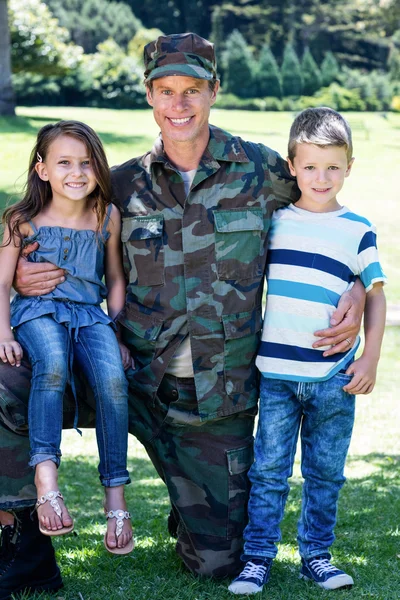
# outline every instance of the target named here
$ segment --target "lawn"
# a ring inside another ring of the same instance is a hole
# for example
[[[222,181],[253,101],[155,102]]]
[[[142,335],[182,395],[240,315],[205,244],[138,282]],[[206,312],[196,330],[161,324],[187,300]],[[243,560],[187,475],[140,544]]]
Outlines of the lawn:
[[[106,599],[151,600],[228,600],[227,581],[212,581],[195,578],[185,571],[174,551],[174,540],[167,535],[166,523],[169,507],[166,491],[139,444],[130,438],[129,467],[133,482],[127,489],[128,504],[132,513],[137,545],[131,556],[123,557],[108,555],[102,542],[105,526],[102,514],[102,494],[97,475],[97,454],[93,431],[87,431],[81,439],[75,432],[65,432],[63,439],[63,461],[60,471],[60,482],[75,520],[75,533],[54,541],[66,588],[56,595],[59,600],[100,600]],[[347,467],[348,480],[342,491],[336,532],[337,540],[333,548],[335,562],[351,574],[356,582],[354,589],[338,594],[349,599],[400,600],[400,444],[398,410],[400,328],[387,328],[377,386],[371,395],[357,397],[358,414]],[[347,115],[354,128],[355,165],[351,177],[347,180],[340,200],[354,210],[368,217],[377,225],[381,259],[390,282],[386,292],[390,303],[400,304],[400,245],[398,241],[396,162],[400,147],[400,115],[354,114]],[[137,112],[67,108],[20,108],[16,119],[0,119],[1,160],[0,187],[0,210],[12,195],[16,198],[23,184],[30,151],[38,128],[47,122],[61,118],[72,118],[86,121],[98,131],[105,144],[110,164],[121,162],[148,149],[158,132],[150,111]],[[301,476],[297,457],[285,518],[282,525],[283,541],[272,571],[271,580],[260,598],[274,600],[315,600],[333,595],[298,579],[299,559],[296,549],[296,524],[299,513],[301,490]],[[292,119],[291,113],[257,113],[214,110],[210,121],[247,139],[263,142],[285,154],[287,133]],[[49,600],[51,595],[35,595],[36,599]]]
[[[75,521],[75,533],[55,540],[57,556],[64,578],[65,588],[56,595],[59,600],[207,600],[228,600],[234,598],[227,590],[228,581],[213,581],[197,578],[186,572],[174,551],[174,540],[167,535],[166,523],[169,507],[167,494],[140,445],[130,436],[129,467],[133,482],[127,489],[128,506],[133,515],[136,543],[135,551],[127,557],[116,557],[107,553],[102,542],[105,526],[102,514],[102,494],[97,476],[97,457],[93,431],[85,431],[82,439],[75,431],[64,432],[62,449],[64,457],[60,472],[60,483]],[[400,333],[399,328],[389,328],[386,335],[378,385],[371,395],[357,397],[357,419],[346,472],[348,479],[341,493],[336,541],[333,547],[334,561],[352,575],[356,584],[352,590],[335,593],[349,600],[398,600],[400,596],[400,444],[398,420],[398,398],[400,363],[398,356]],[[299,514],[301,491],[301,475],[297,456],[286,513],[282,526],[283,541],[273,567],[270,582],[259,598],[267,600],[322,600],[335,594],[298,580],[299,560],[296,550],[296,524]],[[35,599],[50,600],[51,596],[36,594]]]

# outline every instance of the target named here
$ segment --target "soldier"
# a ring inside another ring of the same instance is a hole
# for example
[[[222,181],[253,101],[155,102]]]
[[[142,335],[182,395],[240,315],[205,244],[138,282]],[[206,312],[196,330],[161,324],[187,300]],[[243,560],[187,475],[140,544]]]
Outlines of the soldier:
[[[235,575],[239,570],[249,488],[247,474],[253,458],[253,427],[258,397],[258,380],[254,364],[261,328],[261,305],[268,226],[274,210],[298,199],[298,190],[281,156],[264,145],[246,142],[207,123],[219,88],[213,45],[193,33],[163,36],[146,46],[144,54],[146,95],[161,133],[151,151],[112,170],[115,201],[122,213],[122,238],[127,289],[126,305],[118,319],[122,336],[136,363],[127,374],[130,386],[130,431],[141,441],[169,491],[172,509],[169,519],[169,532],[177,538],[176,550],[188,568],[196,574],[220,577]],[[3,539],[4,573],[0,575],[0,600],[21,589],[55,589],[61,582],[50,542],[40,534],[24,508],[35,505],[33,476],[28,467],[28,441],[26,437],[26,410],[30,372],[27,363],[16,370],[7,365],[0,367],[1,435],[1,471],[0,508],[14,513],[2,513]],[[326,354],[340,353],[359,331],[363,301],[362,286],[355,286],[334,315],[339,325],[321,333],[316,346],[334,345]],[[60,282],[64,272],[49,264],[34,265],[21,258],[16,283],[22,295],[46,294]],[[81,401],[80,426],[93,426],[93,403],[77,373]],[[72,426],[69,417],[70,397],[66,397],[64,426]],[[31,547],[35,545],[35,561],[30,564]],[[40,572],[47,560],[47,578]]]

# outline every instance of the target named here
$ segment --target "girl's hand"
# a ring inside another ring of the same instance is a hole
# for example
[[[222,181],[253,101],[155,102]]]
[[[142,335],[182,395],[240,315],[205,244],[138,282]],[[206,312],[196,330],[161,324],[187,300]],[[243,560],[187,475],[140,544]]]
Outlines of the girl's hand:
[[[352,380],[342,389],[345,391],[352,394],[367,394],[371,393],[375,385],[377,368],[377,361],[370,359],[366,356],[361,356],[358,360],[354,361],[346,371],[346,375],[353,375]]]
[[[121,355],[122,362],[124,369],[125,370],[126,370],[131,367],[134,369],[135,368],[135,364],[133,358],[132,358],[129,350],[128,349],[122,342],[118,341],[119,346]]]
[[[4,363],[9,362],[10,365],[18,367],[20,366],[22,357],[23,355],[23,351],[19,343],[13,339],[8,340],[0,341],[0,358]]]

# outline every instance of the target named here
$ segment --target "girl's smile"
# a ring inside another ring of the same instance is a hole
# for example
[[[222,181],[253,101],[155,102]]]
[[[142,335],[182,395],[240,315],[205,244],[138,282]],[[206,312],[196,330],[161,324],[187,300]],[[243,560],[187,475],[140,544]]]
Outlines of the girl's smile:
[[[80,201],[84,200],[93,192],[96,187],[97,183],[91,164],[85,144],[76,138],[67,135],[63,135],[56,138],[51,144],[43,162],[38,162],[36,167],[39,177],[43,180],[49,182],[52,189],[53,201],[59,199],[74,201]]]

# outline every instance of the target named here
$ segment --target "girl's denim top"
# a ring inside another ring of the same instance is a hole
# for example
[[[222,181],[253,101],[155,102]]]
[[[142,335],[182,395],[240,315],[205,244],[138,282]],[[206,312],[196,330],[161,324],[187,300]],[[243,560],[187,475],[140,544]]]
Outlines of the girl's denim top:
[[[31,319],[46,315],[52,315],[58,322],[68,324],[70,329],[93,324],[99,322],[107,324],[113,322],[103,311],[99,306],[108,293],[102,280],[104,273],[104,262],[105,244],[109,236],[107,227],[112,207],[111,203],[108,208],[104,225],[100,234],[91,230],[77,230],[68,228],[44,226],[38,228],[30,221],[34,234],[24,239],[24,246],[34,242],[39,242],[39,248],[28,255],[29,262],[50,262],[65,270],[65,281],[61,283],[51,292],[42,296],[28,297],[17,294],[11,304],[11,326],[15,327]]]

